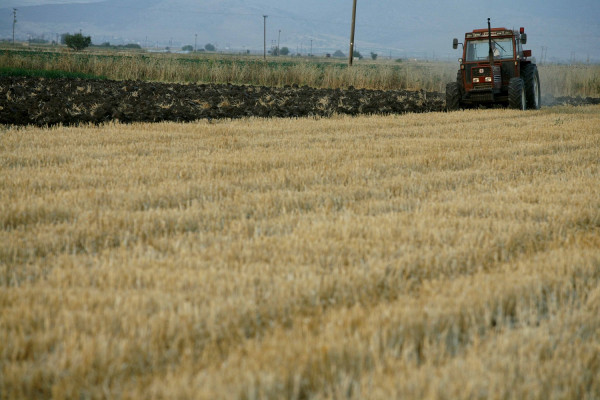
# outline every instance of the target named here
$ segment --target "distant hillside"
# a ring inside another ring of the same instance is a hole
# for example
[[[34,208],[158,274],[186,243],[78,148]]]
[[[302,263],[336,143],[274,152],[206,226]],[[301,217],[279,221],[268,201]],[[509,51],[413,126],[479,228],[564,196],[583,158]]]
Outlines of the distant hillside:
[[[200,47],[209,42],[216,43],[219,49],[263,50],[263,15],[267,15],[267,46],[276,43],[280,36],[281,46],[287,46],[293,51],[309,52],[312,39],[313,52],[318,53],[340,50],[347,52],[351,12],[351,2],[347,0],[308,0],[285,2],[277,0],[110,0],[73,4],[33,5],[42,1],[30,0],[19,6],[16,34],[22,40],[43,35],[47,38],[55,38],[58,33],[81,31],[92,36],[94,43],[109,42],[117,44],[136,42],[142,45],[179,47],[196,41]],[[430,0],[414,2],[391,0],[381,0],[371,3],[359,0],[357,12],[356,46],[364,54],[374,51],[386,56],[391,53],[393,57],[412,56],[454,60],[459,56],[450,46],[453,37],[461,37],[466,30],[485,26],[487,17],[491,17],[495,26],[517,27],[525,26],[529,35],[531,47],[538,56],[543,45],[548,48],[549,57],[586,59],[589,55],[600,62],[600,3],[596,0],[575,0],[569,3],[559,0],[535,0],[527,3],[511,0],[475,8],[467,0]],[[0,37],[9,38],[12,34],[12,17],[0,20]],[[0,8],[0,15],[10,15],[17,0],[7,0],[9,7]],[[585,8],[574,6],[580,2]]]

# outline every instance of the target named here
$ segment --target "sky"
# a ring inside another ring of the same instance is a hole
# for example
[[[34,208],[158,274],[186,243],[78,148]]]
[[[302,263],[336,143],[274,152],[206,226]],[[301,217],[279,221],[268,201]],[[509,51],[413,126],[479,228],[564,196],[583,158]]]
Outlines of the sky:
[[[267,48],[279,42],[294,52],[309,53],[311,44],[315,54],[340,50],[347,54],[352,10],[352,0],[90,0],[0,0],[0,38],[12,38],[13,7],[18,9],[14,36],[22,40],[33,37],[55,38],[57,33],[80,32],[91,36],[94,43],[110,42],[114,44],[137,43],[143,46],[161,48],[165,46],[177,48],[187,44],[202,47],[209,42],[217,45],[217,49],[262,52],[264,15],[267,15]],[[385,0],[357,0],[356,47],[363,55],[374,52],[384,56],[455,60],[460,55],[450,47],[454,37],[463,38],[466,31],[486,27],[487,18],[491,16],[493,25],[517,29],[524,25],[534,56],[541,57],[544,50],[548,61],[583,61],[600,62],[600,0],[512,0],[475,2],[464,0],[423,0],[419,1]]]

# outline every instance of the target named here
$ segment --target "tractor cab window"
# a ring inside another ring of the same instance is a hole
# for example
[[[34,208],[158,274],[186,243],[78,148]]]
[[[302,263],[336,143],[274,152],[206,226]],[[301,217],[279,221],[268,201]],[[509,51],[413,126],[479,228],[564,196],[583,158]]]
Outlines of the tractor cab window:
[[[489,51],[489,43],[488,39],[484,39],[480,40],[471,40],[467,41],[466,50],[466,61],[482,61],[488,59]],[[492,51],[493,49],[495,59],[511,59],[514,57],[513,44],[513,40],[509,38],[492,39]]]

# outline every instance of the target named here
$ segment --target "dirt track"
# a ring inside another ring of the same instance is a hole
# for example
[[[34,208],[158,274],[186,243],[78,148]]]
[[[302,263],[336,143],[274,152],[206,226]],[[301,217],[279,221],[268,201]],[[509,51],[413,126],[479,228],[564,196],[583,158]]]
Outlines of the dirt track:
[[[306,87],[287,87],[281,88],[223,85],[189,85],[136,81],[121,81],[11,77],[0,77],[0,124],[45,126],[58,124],[101,123],[113,120],[124,122],[192,121],[199,119],[235,118],[252,116],[261,117],[285,117],[328,116],[336,113],[353,115],[364,114],[396,114],[410,112],[442,111],[445,105],[445,96],[441,93],[427,93],[423,91],[387,91],[346,89],[317,89]],[[573,104],[598,104],[600,99],[582,99],[564,98],[559,102]]]

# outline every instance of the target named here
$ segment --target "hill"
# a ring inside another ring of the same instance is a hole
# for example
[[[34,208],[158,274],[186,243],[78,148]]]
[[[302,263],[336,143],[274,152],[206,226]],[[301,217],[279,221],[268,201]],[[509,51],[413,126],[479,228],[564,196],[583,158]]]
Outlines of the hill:
[[[13,6],[19,7],[16,35],[22,39],[43,35],[52,39],[57,33],[83,31],[93,36],[94,42],[135,42],[149,46],[157,46],[193,44],[197,37],[201,44],[208,42],[217,43],[220,49],[254,50],[261,51],[263,44],[263,15],[267,15],[267,46],[279,41],[293,51],[309,52],[312,39],[313,53],[342,49],[346,53],[350,28],[351,2],[338,0],[324,2],[316,0],[283,3],[272,0],[207,0],[200,3],[192,0],[110,0],[90,2],[47,4],[43,1],[30,0],[24,5],[9,1],[5,8],[0,9],[1,15],[11,15]],[[542,45],[548,48],[548,58],[600,61],[600,3],[592,0],[577,0],[567,3],[559,0],[523,2],[512,0],[478,7],[465,0],[450,2],[435,0],[416,2],[400,2],[389,0],[382,0],[374,4],[358,1],[356,43],[361,52],[375,51],[383,55],[454,59],[458,55],[450,47],[451,39],[473,28],[485,26],[486,17],[492,17],[495,26],[516,27],[525,26],[530,36],[530,46],[539,57]],[[6,18],[0,22],[0,35],[6,38],[12,36],[12,19]]]

